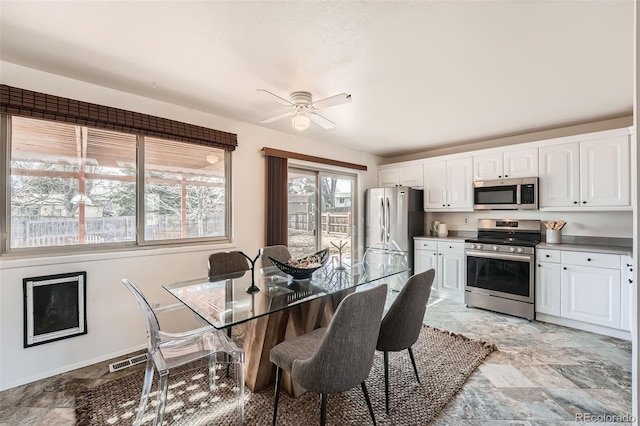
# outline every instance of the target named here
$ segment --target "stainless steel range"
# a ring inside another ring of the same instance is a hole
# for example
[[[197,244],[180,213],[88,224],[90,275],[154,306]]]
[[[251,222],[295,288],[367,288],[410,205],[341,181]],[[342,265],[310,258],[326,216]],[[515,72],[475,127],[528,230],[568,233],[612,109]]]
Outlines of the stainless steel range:
[[[465,301],[466,305],[487,309],[533,320],[535,316],[534,298],[535,276],[535,245],[541,241],[541,226],[539,220],[511,220],[479,219],[478,224],[478,238],[465,240],[465,256],[466,270]]]

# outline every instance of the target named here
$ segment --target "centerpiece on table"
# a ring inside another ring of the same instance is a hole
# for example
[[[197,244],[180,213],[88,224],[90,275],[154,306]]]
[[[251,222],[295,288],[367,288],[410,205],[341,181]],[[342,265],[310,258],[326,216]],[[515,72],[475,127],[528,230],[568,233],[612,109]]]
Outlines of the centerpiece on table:
[[[289,275],[295,279],[308,279],[315,271],[324,266],[329,258],[329,248],[325,249],[305,257],[297,259],[291,259],[285,263],[271,257],[268,257],[276,267],[286,274]]]

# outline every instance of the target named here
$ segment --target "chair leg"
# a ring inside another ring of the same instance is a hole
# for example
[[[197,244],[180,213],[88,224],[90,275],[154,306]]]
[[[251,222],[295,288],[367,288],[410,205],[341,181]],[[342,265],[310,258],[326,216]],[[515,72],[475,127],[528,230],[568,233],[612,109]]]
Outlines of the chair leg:
[[[169,371],[165,371],[160,373],[158,383],[158,394],[157,398],[158,404],[157,404],[154,422],[154,426],[163,424],[163,417],[165,409],[167,397],[168,385]]]
[[[413,367],[416,377],[418,383],[420,383],[420,379],[419,377],[417,368],[414,357],[411,347],[409,347],[408,350]]]
[[[237,392],[236,399],[236,409],[237,413],[236,420],[237,425],[240,426],[244,425],[244,362],[243,358],[239,359],[235,356],[234,357],[235,372]]]
[[[388,415],[389,411],[389,372],[388,351],[383,351],[384,367],[385,389],[385,410]]]
[[[154,365],[150,354],[147,354],[148,357],[146,365],[141,397],[137,415],[133,425],[137,426],[141,423],[147,403],[150,392],[154,374]]]
[[[377,426],[373,409],[370,400],[366,385],[364,381],[361,384],[361,386],[368,408],[370,415],[372,419],[373,423],[374,426]]]
[[[228,378],[229,376],[229,363],[231,362],[231,358],[228,354],[227,356],[226,377]],[[232,336],[232,327],[228,327],[227,330],[227,335],[230,340],[231,340]]]
[[[320,426],[325,426],[326,422],[326,414],[327,394],[325,393],[321,393],[320,395],[321,401]]]
[[[272,424],[274,426],[276,425],[277,413],[279,399],[281,383],[282,370],[280,367],[276,367],[275,389],[274,392],[275,392],[274,399],[274,407]]]
[[[209,383],[210,391],[214,392],[217,388],[216,378],[217,370],[217,358],[215,353],[210,355],[209,356]]]

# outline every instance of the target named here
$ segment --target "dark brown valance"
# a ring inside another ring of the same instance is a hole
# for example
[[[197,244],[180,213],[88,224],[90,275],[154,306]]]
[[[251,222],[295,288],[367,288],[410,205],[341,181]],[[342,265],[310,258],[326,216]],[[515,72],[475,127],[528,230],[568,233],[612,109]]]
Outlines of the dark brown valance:
[[[304,154],[296,152],[285,151],[267,147],[263,147],[262,152],[267,156],[289,159],[294,159],[341,167],[358,170],[367,171],[367,166],[353,163],[351,163],[314,156]]]
[[[237,142],[237,135],[190,124],[144,114],[31,91],[0,84],[0,112],[12,115],[57,121],[103,129],[150,136],[214,147],[230,151],[236,150]]]

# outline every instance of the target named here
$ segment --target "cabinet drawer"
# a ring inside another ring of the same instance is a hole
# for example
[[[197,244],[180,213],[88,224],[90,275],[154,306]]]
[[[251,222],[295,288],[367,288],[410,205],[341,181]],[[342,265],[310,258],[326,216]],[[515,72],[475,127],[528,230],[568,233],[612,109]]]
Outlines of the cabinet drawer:
[[[557,250],[540,249],[536,251],[536,257],[537,261],[541,262],[560,263],[561,261],[561,251]]]
[[[442,242],[438,242],[438,251],[441,253],[458,253],[463,254],[464,252],[464,243],[462,242],[444,242],[440,241]]]
[[[598,253],[563,251],[562,254],[562,263],[569,265],[587,266],[614,269],[620,269],[620,255]]]
[[[437,241],[428,240],[420,239],[416,239],[414,243],[414,249],[419,250],[437,250],[438,245]]]

